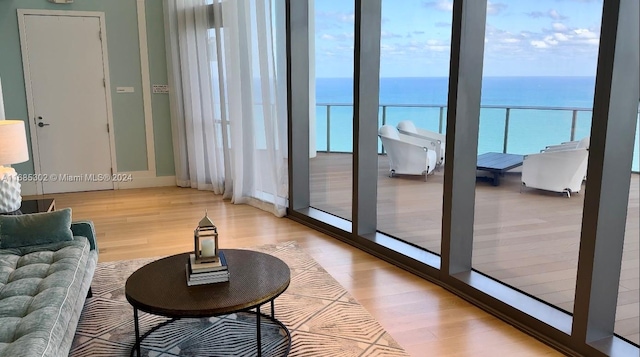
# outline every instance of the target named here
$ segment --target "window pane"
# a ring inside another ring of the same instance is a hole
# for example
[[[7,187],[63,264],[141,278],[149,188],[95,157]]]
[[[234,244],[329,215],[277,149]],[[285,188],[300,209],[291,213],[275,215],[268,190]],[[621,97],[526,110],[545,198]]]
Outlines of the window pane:
[[[588,176],[585,181],[588,141],[577,142],[590,134],[602,1],[566,2],[525,0],[505,3],[488,3],[478,155],[479,176],[476,186],[473,259],[472,268],[567,312],[573,309],[585,187],[589,184]]]
[[[310,122],[310,126],[315,132],[311,137],[310,145],[316,150],[310,154],[310,174],[311,206],[350,221],[352,216],[353,108],[354,12],[355,6],[353,1],[327,0],[316,0],[314,5],[315,13],[314,17],[315,25],[314,37],[315,43],[315,64],[315,76],[312,76],[311,85],[315,89],[316,115]]]
[[[632,172],[625,235],[622,259],[622,266],[618,296],[616,319],[614,332],[636,344],[640,344],[640,304],[639,300],[640,294],[639,288],[640,278],[640,258],[639,253],[640,231],[640,175]],[[637,157],[639,134],[640,127],[636,126],[637,130],[636,133],[634,165],[637,171]]]
[[[385,0],[382,4],[381,58],[380,81],[380,109],[379,126],[398,134],[398,141],[386,136],[379,139],[384,151],[379,151],[378,197],[378,230],[401,240],[436,253],[440,254],[444,165],[443,161],[445,137],[451,27],[451,11],[416,0],[403,2],[403,6],[398,6],[397,1]],[[416,128],[416,132],[408,132],[407,122]]]

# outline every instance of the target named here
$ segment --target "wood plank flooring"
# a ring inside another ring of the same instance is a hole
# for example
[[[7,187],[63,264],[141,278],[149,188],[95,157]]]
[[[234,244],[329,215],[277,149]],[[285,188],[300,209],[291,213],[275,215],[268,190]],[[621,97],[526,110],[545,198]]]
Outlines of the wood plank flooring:
[[[555,193],[521,187],[520,173],[508,173],[497,188],[482,180],[476,184],[475,201],[473,268],[567,311],[572,311],[573,307],[580,235],[584,198],[584,190],[567,198]],[[388,176],[388,162],[386,156],[379,156],[378,189],[378,230],[392,236],[439,254],[440,250],[444,169],[437,171],[425,181],[422,176],[400,176],[392,178]],[[615,332],[636,343],[640,341],[639,265],[640,207],[639,174],[633,174],[631,182]],[[351,154],[319,154],[310,161],[311,206],[350,220],[351,216]]]
[[[55,198],[57,208],[72,207],[74,220],[86,219],[94,221],[96,227],[101,261],[108,261],[165,255],[191,250],[193,230],[206,209],[217,226],[220,234],[220,245],[228,248],[245,247],[269,243],[295,240],[355,297],[412,356],[560,356],[557,351],[439,287],[328,236],[285,218],[276,218],[272,215],[249,206],[229,204],[210,192],[171,187],[47,195]]]

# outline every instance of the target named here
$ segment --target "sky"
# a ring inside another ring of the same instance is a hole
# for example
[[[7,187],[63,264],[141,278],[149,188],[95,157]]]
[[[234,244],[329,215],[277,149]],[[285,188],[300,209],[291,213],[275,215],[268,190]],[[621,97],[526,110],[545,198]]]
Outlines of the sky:
[[[602,0],[504,0],[488,2],[483,72],[485,76],[595,76],[602,9]],[[380,77],[448,77],[452,18],[452,0],[382,0],[381,66]],[[353,77],[354,1],[336,0],[315,0],[315,13],[316,77]]]

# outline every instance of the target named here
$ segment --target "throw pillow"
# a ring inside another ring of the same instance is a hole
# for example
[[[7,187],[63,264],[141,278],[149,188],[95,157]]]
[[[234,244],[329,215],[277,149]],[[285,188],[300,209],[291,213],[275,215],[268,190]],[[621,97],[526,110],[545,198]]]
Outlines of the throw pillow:
[[[14,248],[32,245],[46,244],[50,243],[73,240],[73,235],[71,231],[71,208],[66,208],[61,210],[51,212],[19,215],[10,215],[6,216],[0,215],[0,249]]]

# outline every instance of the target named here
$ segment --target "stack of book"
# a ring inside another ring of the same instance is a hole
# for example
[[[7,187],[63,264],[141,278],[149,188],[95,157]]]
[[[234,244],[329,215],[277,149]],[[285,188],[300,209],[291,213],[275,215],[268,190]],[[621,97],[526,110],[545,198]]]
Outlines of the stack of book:
[[[221,250],[220,252],[217,261],[204,263],[195,261],[195,254],[190,255],[189,261],[186,265],[187,282],[188,286],[216,283],[225,282],[229,280],[229,273],[224,254]]]

